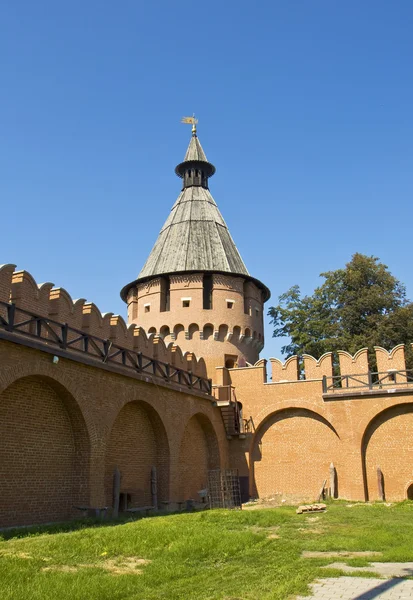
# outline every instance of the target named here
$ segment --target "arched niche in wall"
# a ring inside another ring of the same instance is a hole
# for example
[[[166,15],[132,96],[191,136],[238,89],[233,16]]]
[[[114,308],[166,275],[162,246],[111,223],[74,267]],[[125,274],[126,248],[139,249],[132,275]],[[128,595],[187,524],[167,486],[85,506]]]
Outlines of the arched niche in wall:
[[[199,325],[195,323],[193,323],[189,325],[188,330],[188,335],[189,339],[199,338]]]
[[[226,340],[225,339],[228,333],[228,325],[224,324],[221,324],[219,327],[218,336],[218,340],[222,342]]]
[[[175,339],[177,339],[181,336],[183,336],[185,330],[183,325],[182,324],[178,324],[174,326],[174,330]]]
[[[165,325],[160,328],[159,334],[162,339],[168,338],[166,337],[170,336],[170,330],[169,326]]]
[[[212,324],[205,324],[203,328],[203,339],[205,340],[209,339],[213,336],[214,330],[214,328]]]

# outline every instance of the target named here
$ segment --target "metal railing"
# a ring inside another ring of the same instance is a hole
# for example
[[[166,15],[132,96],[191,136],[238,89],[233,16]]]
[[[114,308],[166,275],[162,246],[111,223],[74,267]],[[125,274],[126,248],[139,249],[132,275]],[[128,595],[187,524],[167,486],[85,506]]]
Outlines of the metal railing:
[[[403,388],[413,386],[413,370],[399,370],[391,369],[384,372],[369,372],[362,374],[344,375],[328,377],[324,376],[322,382],[324,394],[339,392],[344,392],[348,390],[358,390],[362,389],[377,390],[392,388]]]
[[[252,417],[249,417],[249,419],[242,419],[242,422],[241,427],[242,425],[241,433],[254,433],[255,431],[255,426]]]
[[[103,339],[72,327],[65,323],[60,323],[49,318],[40,316],[20,308],[13,303],[0,302],[0,329],[16,335],[20,344],[23,338],[36,340],[47,347],[51,346],[61,350],[70,352],[76,361],[76,355],[81,354],[96,360],[96,365],[103,364],[109,364],[121,366],[143,375],[149,375],[163,380],[168,383],[173,383],[211,395],[212,391],[212,381],[164,362],[123,347],[108,339]]]

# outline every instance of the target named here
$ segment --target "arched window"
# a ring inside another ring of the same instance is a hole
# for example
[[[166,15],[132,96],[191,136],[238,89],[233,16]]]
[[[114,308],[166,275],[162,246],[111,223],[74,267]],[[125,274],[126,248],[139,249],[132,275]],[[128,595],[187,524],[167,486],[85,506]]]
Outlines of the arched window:
[[[156,332],[156,328],[155,327],[151,327],[148,331],[148,335],[154,335],[158,332]]]
[[[407,499],[409,500],[413,500],[413,483],[408,487],[407,492]]]

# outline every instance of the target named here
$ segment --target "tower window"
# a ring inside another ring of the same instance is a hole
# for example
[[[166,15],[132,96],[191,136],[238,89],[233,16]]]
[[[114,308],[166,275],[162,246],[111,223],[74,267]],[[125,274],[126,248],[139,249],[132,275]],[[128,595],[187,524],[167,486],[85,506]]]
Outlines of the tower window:
[[[227,300],[226,303],[227,303],[227,307],[228,309],[232,309],[234,305],[234,301],[232,300]]]
[[[162,312],[169,311],[170,309],[170,281],[169,277],[166,277],[161,279],[161,286],[160,307],[160,311]]]
[[[244,312],[245,314],[249,314],[249,305],[248,288],[248,284],[245,280],[243,286],[244,307]]]
[[[212,298],[213,284],[212,275],[204,274],[203,279],[203,309],[212,309]]]
[[[257,308],[255,309],[256,317],[260,316],[259,315],[259,309]]]
[[[225,355],[225,367],[228,368],[234,368],[237,362],[238,357],[234,355]]]
[[[145,304],[144,307],[144,311],[145,313],[149,313],[150,311],[150,304]]]
[[[182,302],[182,306],[186,308],[189,307],[190,307],[190,301],[191,299],[190,298],[184,299],[183,297]]]

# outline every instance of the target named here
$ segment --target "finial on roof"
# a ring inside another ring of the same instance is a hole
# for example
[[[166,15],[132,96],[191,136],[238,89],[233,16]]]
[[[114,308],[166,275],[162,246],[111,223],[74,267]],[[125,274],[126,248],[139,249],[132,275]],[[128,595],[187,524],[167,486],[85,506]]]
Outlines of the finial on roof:
[[[181,123],[190,124],[192,124],[192,135],[195,136],[197,131],[196,126],[198,122],[198,119],[195,118],[195,115],[194,112],[192,117],[184,117],[181,119]]]

